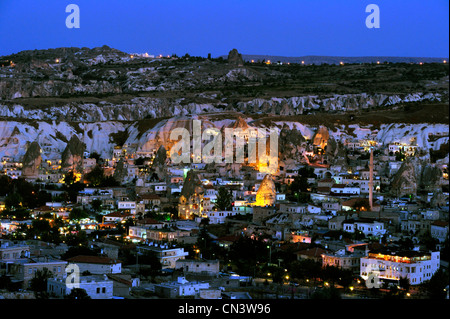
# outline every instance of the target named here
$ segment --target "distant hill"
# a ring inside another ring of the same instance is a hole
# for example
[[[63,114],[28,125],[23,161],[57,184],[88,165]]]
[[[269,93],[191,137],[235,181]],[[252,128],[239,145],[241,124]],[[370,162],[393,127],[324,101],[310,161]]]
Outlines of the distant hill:
[[[417,57],[373,56],[350,57],[328,56],[312,56],[314,55],[295,57],[278,56],[270,55],[262,55],[242,54],[243,61],[250,62],[251,60],[258,61],[269,60],[273,63],[277,63],[279,61],[283,63],[302,63],[303,60],[305,64],[339,64],[340,62],[347,63],[377,63],[378,61],[381,63],[385,62],[394,63],[441,63],[445,60],[448,61],[448,58],[432,57]],[[225,54],[222,58],[227,59]]]

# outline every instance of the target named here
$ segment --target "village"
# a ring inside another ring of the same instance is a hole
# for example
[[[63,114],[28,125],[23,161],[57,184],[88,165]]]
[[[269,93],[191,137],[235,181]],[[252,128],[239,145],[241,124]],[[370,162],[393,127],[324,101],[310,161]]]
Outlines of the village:
[[[417,185],[401,183],[399,178],[412,158],[422,156],[424,151],[414,141],[383,144],[371,139],[350,139],[341,145],[340,151],[329,154],[329,137],[320,128],[312,139],[297,142],[302,151],[297,159],[279,159],[277,170],[270,170],[262,163],[173,163],[169,150],[171,145],[156,144],[144,151],[127,144],[116,145],[107,159],[78,147],[79,141],[72,137],[60,159],[47,160],[40,157],[46,145],[30,145],[22,162],[5,156],[0,161],[0,194],[1,231],[0,262],[0,298],[32,298],[150,299],[163,298],[229,299],[275,298],[298,299],[341,297],[346,298],[422,298],[426,296],[448,296],[448,265],[448,161],[437,161],[433,166],[433,182]],[[430,139],[442,138],[442,132]]]

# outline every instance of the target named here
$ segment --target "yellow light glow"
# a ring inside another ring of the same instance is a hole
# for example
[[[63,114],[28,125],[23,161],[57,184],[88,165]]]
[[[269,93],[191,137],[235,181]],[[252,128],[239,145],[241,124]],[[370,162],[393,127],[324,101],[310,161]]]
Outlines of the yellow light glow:
[[[80,173],[74,173],[74,177],[75,181],[73,182],[77,182],[81,180],[82,174]]]

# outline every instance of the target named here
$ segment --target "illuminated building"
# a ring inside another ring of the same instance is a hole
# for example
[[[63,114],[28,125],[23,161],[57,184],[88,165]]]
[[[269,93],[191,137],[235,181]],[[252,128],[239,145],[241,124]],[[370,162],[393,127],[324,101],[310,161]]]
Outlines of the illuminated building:
[[[276,191],[274,182],[270,174],[269,174],[264,177],[264,178],[257,192],[256,197],[256,201],[254,205],[263,207],[266,206],[271,206],[275,204],[276,198]]]
[[[385,250],[378,252],[369,252],[368,256],[361,258],[360,275],[364,280],[367,280],[371,274],[376,274],[381,281],[398,281],[401,277],[409,279],[410,285],[418,285],[430,279],[439,268],[440,264],[440,252],[429,252],[407,251],[398,252]]]
[[[329,266],[335,266],[347,270],[351,270],[355,274],[360,274],[360,259],[366,256],[365,252],[359,251],[353,253],[345,250],[341,250],[335,253],[326,253],[322,254],[322,267]]]

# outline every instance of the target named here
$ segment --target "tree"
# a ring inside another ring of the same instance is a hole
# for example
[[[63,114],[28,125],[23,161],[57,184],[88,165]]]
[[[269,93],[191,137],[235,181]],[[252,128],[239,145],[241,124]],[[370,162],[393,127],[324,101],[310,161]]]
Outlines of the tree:
[[[84,210],[79,208],[74,208],[69,214],[69,219],[72,220],[78,220],[82,219],[87,218],[89,217],[88,213]]]
[[[291,192],[295,193],[302,192],[307,192],[308,190],[308,185],[307,178],[303,176],[299,175],[296,175],[294,179],[290,185],[290,188]]]
[[[87,236],[85,231],[83,231],[77,230],[79,231],[75,234],[70,234],[66,235],[65,240],[65,241],[68,246],[72,246],[87,245],[88,241]]]
[[[219,210],[231,210],[232,204],[232,195],[230,191],[226,188],[224,187],[220,187],[218,191],[217,198],[215,205],[215,208]]]
[[[9,276],[3,275],[1,276],[0,277],[0,289],[8,289],[11,283],[11,278]]]
[[[53,275],[51,271],[50,271],[46,268],[42,269],[44,270],[37,270],[35,273],[34,278],[31,279],[30,283],[30,287],[32,291],[34,291],[35,294],[37,298],[46,298],[47,296],[47,281],[48,279],[53,277]]]
[[[353,280],[353,273],[351,270],[345,269],[340,269],[340,276],[338,281],[338,285],[339,284],[345,288],[347,288],[352,284]]]
[[[421,244],[425,245],[426,249],[429,250],[435,251],[436,250],[436,246],[439,242],[436,238],[431,237],[431,232],[432,231],[428,230],[421,236],[420,235],[420,240]]]
[[[70,293],[66,296],[64,297],[67,299],[91,299],[91,298],[87,293],[85,289],[79,288],[73,288]]]
[[[5,200],[5,205],[7,209],[9,209],[13,210],[18,208],[23,205],[22,204],[23,199],[21,195],[17,193],[13,193],[9,195],[8,195]]]
[[[399,282],[399,286],[407,292],[409,291],[410,287],[410,283],[408,278],[406,277],[400,277]]]
[[[96,159],[96,163],[99,163],[101,159],[101,158],[100,154],[96,152],[93,152],[90,154],[90,158],[92,158]]]
[[[31,225],[32,233],[37,236],[41,236],[43,234],[50,232],[51,228],[49,221],[45,219],[34,219]]]
[[[313,299],[333,299],[333,300],[337,299],[341,299],[341,295],[338,289],[334,287],[328,287],[330,288],[326,288],[320,289],[314,292],[311,297]]]
[[[205,258],[211,258],[212,250],[212,241],[211,237],[208,232],[206,226],[201,226],[199,232],[198,238],[196,244],[196,245],[200,250],[202,254],[202,256],[205,256]]]
[[[120,183],[112,176],[106,176],[108,177],[104,177],[100,186],[105,187],[111,187],[120,186]]]
[[[8,194],[11,190],[11,180],[12,180],[9,176],[5,175],[0,175],[0,196],[4,196]]]
[[[98,199],[94,199],[91,204],[92,208],[95,212],[97,212],[101,211],[102,205],[102,201]]]
[[[100,186],[105,178],[103,169],[97,164],[90,172],[86,174],[85,179],[86,180],[91,184],[94,186]]]
[[[79,246],[73,246],[68,249],[61,257],[62,260],[66,260],[72,257],[79,256],[79,255],[90,256],[96,256],[98,255],[96,251],[86,246],[81,246],[77,245]]]
[[[321,273],[321,263],[315,261],[310,259],[304,259],[299,261],[295,261],[290,265],[290,269],[291,277],[298,279],[315,279],[319,277]]]
[[[76,179],[73,171],[68,171],[64,176],[63,183],[67,186],[74,184]]]
[[[449,285],[449,278],[448,273],[443,271],[441,267],[431,278],[431,279],[424,283],[424,287],[428,294],[431,300],[432,299],[445,299],[447,293],[443,290]]]
[[[52,201],[52,197],[51,193],[48,192],[44,190],[42,190],[37,193],[37,200],[36,205],[37,207],[42,206],[44,206],[47,202],[51,202]]]
[[[143,254],[138,256],[138,260],[139,264],[150,266],[150,271],[146,272],[145,273],[146,276],[154,274],[154,275],[158,274],[162,267],[161,263],[157,256],[155,252],[151,251],[145,251]]]
[[[332,287],[339,279],[341,274],[339,267],[326,265],[322,270],[322,279],[326,281],[330,281],[332,283]]]

